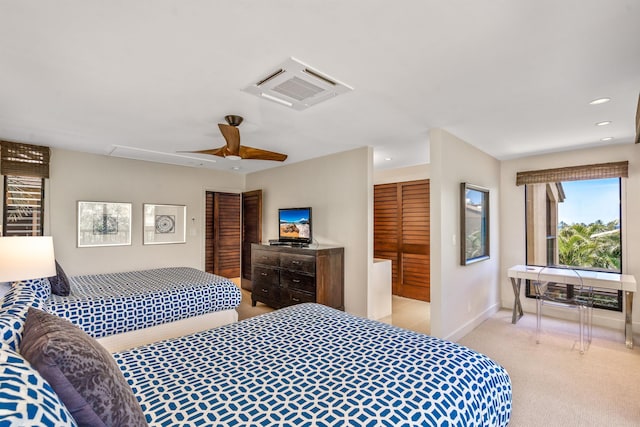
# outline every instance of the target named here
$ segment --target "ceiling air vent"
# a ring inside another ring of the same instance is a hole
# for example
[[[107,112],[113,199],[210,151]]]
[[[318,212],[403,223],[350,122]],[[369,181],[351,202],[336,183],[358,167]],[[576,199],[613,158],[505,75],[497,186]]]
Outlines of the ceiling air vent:
[[[281,104],[297,110],[303,110],[311,106],[335,97],[340,94],[353,90],[353,88],[316,70],[294,58],[290,58],[282,64],[274,68],[274,70],[258,79],[257,82],[243,89],[244,91]]]

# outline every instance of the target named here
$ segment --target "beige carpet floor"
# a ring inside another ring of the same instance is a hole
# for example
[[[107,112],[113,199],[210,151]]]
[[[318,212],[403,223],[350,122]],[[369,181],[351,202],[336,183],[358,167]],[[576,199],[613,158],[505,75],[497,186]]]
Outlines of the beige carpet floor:
[[[504,366],[511,376],[513,389],[513,410],[510,426],[518,427],[535,426],[613,426],[617,427],[640,426],[640,341],[637,333],[635,337],[636,346],[631,350],[626,348],[622,331],[594,327],[592,343],[583,355],[579,354],[577,338],[578,331],[577,324],[543,316],[543,328],[540,343],[536,345],[535,326],[535,315],[527,314],[515,325],[511,324],[511,311],[502,310],[462,339],[460,343],[489,356]]]

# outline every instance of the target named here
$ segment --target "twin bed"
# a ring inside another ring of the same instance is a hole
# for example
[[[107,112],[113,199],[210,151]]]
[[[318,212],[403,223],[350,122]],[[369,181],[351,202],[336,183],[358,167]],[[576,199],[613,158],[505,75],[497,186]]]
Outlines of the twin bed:
[[[51,294],[45,303],[48,311],[69,320],[78,326],[112,352],[164,339],[180,336],[237,321],[236,308],[241,300],[241,293],[238,287],[229,279],[192,268],[175,267],[115,273],[76,276],[68,277],[71,293],[67,296]]]
[[[155,426],[193,425],[266,426],[332,426],[336,425],[367,426],[427,425],[432,426],[508,426],[511,409],[511,384],[507,372],[499,365],[485,356],[460,345],[355,316],[319,304],[300,304],[235,323],[114,353],[112,357],[136,399],[148,424]],[[13,404],[20,393],[32,399],[37,387],[44,388],[49,400],[58,396],[42,385],[40,380],[28,380],[25,386],[30,392],[0,394],[0,422],[17,420],[48,425],[76,425],[62,403],[39,403],[36,409],[22,414],[5,409],[26,407],[24,403]],[[19,342],[13,352],[0,342],[0,380],[13,385],[11,376],[22,362]],[[0,329],[4,310],[24,321],[23,306],[48,309],[35,297],[17,298],[5,296],[0,306]],[[88,351],[71,348],[63,359],[65,363],[78,350],[85,358]],[[71,336],[82,332],[69,324],[69,345],[74,342]],[[38,371],[29,373],[37,379]],[[20,391],[19,384],[11,388]]]

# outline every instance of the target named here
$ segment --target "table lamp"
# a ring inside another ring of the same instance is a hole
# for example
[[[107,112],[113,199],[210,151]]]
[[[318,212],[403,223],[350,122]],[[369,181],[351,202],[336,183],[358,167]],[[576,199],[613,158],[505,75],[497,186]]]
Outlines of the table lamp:
[[[19,237],[0,237],[0,282],[10,282],[54,276],[56,271],[53,243],[51,236],[37,236]]]

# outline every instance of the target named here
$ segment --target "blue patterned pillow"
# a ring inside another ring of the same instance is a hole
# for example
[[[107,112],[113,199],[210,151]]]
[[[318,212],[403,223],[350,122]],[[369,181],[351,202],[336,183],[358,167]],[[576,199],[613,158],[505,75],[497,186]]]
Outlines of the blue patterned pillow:
[[[32,279],[15,282],[13,286],[22,286],[26,287],[34,292],[35,296],[43,302],[50,298],[51,292],[51,284],[47,278],[39,278],[37,279]]]
[[[57,427],[58,426],[77,426],[71,415],[50,386],[34,368],[19,354],[11,350],[0,348],[0,393],[0,426],[21,426],[32,425]]]
[[[17,350],[21,341],[24,325],[29,307],[41,308],[43,304],[41,300],[36,296],[34,291],[23,282],[17,282],[0,300],[0,348],[5,347],[9,348],[13,350]]]
[[[68,296],[70,293],[70,285],[69,280],[66,274],[56,259],[55,263],[56,269],[56,275],[48,278],[50,285],[50,289],[53,294],[61,296]]]

